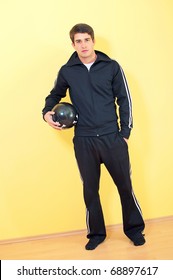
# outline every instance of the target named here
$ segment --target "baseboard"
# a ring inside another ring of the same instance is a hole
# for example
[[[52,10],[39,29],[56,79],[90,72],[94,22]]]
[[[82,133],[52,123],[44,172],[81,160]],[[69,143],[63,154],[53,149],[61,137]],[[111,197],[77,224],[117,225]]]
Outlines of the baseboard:
[[[2,240],[0,240],[0,245],[6,244],[21,243],[26,242],[39,240],[50,239],[66,236],[77,235],[81,235],[86,234],[86,229],[81,229],[83,230],[77,230],[65,232],[50,234],[41,235],[33,236],[18,238]],[[173,216],[165,216],[167,217],[162,217],[151,219],[147,219],[145,220],[146,224],[148,223],[161,222],[169,220],[173,220]],[[122,227],[122,224],[118,224],[114,225],[108,225],[106,226],[107,230],[116,230],[116,228]]]

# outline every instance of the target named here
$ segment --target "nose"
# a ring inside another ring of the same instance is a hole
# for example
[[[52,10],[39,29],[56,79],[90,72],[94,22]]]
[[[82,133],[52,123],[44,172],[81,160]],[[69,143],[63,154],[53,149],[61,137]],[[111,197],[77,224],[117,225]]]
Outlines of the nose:
[[[83,49],[86,48],[86,43],[84,42],[86,41],[82,42],[81,46],[82,46]]]

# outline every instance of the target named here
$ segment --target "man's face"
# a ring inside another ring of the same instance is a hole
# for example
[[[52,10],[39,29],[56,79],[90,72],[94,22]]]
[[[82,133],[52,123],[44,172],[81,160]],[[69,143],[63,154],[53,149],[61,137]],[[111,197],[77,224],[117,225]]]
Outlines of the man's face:
[[[76,33],[74,37],[74,43],[72,43],[72,44],[74,48],[78,54],[79,58],[82,60],[88,60],[93,57],[95,56],[94,47],[95,42],[92,40],[91,36],[87,33]]]

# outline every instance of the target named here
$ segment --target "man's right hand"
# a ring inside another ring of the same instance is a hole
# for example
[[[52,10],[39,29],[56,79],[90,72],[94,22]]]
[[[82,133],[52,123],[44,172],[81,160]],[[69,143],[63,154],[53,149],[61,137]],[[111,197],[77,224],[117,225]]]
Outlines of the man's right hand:
[[[52,111],[48,111],[44,116],[45,121],[53,128],[58,130],[62,130],[62,128],[59,122],[54,122],[52,118],[52,116],[56,113]]]

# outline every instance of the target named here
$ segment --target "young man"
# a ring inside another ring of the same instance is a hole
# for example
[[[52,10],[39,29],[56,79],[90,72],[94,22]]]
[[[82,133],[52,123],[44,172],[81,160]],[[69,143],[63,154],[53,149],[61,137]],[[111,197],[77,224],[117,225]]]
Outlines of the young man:
[[[84,199],[86,207],[87,237],[89,240],[85,247],[88,250],[94,250],[106,237],[106,230],[99,194],[100,165],[104,164],[117,187],[120,197],[122,208],[124,233],[136,246],[145,244],[145,240],[142,233],[145,227],[140,207],[133,192],[130,175],[130,168],[127,139],[129,138],[132,125],[132,107],[130,94],[126,80],[122,69],[116,61],[111,59],[105,54],[99,51],[94,50],[95,41],[93,28],[86,24],[77,24],[70,30],[70,37],[72,41],[72,45],[75,51],[65,65],[61,67],[54,87],[46,98],[45,106],[43,110],[43,115],[46,122],[52,127],[58,130],[63,130],[59,123],[54,122],[52,119],[53,112],[51,110],[66,94],[67,89],[69,89],[70,98],[79,114],[79,119],[75,128],[74,145],[75,154],[83,183]],[[117,114],[117,107],[120,109]]]

